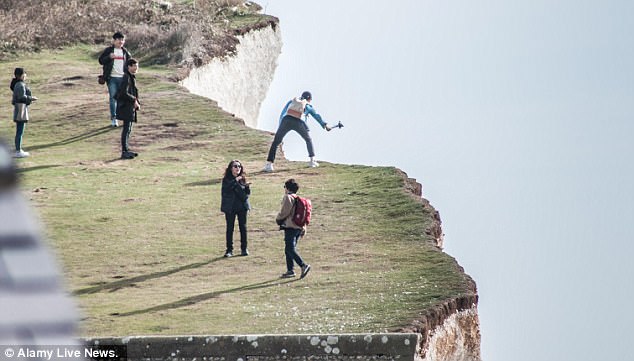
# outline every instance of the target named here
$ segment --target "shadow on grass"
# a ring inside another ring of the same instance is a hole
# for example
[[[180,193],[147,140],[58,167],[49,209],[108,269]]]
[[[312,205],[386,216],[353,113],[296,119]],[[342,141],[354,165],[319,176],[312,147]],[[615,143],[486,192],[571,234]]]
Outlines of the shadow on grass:
[[[27,149],[32,150],[48,148],[57,146],[66,145],[73,143],[103,134],[111,131],[116,129],[110,126],[105,126],[100,128],[89,131],[76,136],[71,137],[57,142],[51,143],[32,146]]]
[[[24,173],[32,171],[35,171],[43,169],[58,167],[62,166],[60,165],[42,165],[40,166],[29,167],[23,168],[18,168],[16,171],[16,173]]]
[[[129,162],[131,162],[135,160],[133,159],[126,159],[119,157],[117,157],[112,159],[106,160],[103,162],[107,164],[113,163],[118,161]]]
[[[196,182],[188,183],[184,184],[184,186],[208,186],[222,183],[222,179],[208,179],[210,180]]]
[[[107,290],[114,292],[125,287],[133,287],[136,283],[171,275],[183,271],[201,267],[223,259],[223,257],[219,257],[208,261],[195,263],[160,272],[123,279],[113,282],[85,288],[73,291],[73,295],[77,295],[92,294]]]
[[[223,183],[222,182],[222,178],[217,178],[219,179],[211,179],[197,182],[193,182],[184,184],[184,186],[190,187],[191,186],[209,186],[219,184]],[[252,177],[263,174],[271,174],[270,172],[266,172],[261,170],[262,171],[248,172],[247,177],[247,178]]]
[[[114,313],[109,315],[114,316],[130,316],[147,313],[172,309],[189,306],[207,300],[218,297],[224,294],[233,293],[244,291],[248,291],[275,286],[282,284],[298,281],[297,279],[289,280],[279,278],[275,278],[267,281],[251,284],[221,291],[217,291],[205,293],[185,298],[174,302],[163,304],[148,308],[139,310],[122,313]]]

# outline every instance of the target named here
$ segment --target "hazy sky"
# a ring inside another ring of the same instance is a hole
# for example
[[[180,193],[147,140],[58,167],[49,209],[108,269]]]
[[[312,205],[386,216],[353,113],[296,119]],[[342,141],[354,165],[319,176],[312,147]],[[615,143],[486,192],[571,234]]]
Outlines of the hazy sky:
[[[424,195],[441,212],[446,248],[478,283],[483,357],[486,361],[542,360],[623,360],[632,358],[629,343],[634,318],[629,301],[633,299],[634,149],[634,1],[431,1],[417,0],[399,1],[323,0],[319,1],[261,0],[267,12],[280,18],[284,44],[275,79],[260,114],[259,128],[275,131],[281,108],[290,97],[311,89],[315,108],[330,124],[342,121],[346,128],[326,133],[313,120],[310,125],[318,159],[342,163],[397,166],[422,183]],[[285,140],[286,155],[293,160],[307,160],[305,145],[299,136],[290,133]]]

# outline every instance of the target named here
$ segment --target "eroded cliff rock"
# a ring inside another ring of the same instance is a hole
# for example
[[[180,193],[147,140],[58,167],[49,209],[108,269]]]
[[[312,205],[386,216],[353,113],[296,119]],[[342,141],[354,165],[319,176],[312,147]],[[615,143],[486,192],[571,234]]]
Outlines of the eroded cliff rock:
[[[413,332],[421,335],[420,344],[417,350],[418,361],[481,361],[480,345],[481,341],[479,318],[477,311],[478,298],[476,282],[465,273],[463,268],[456,262],[456,266],[465,276],[471,292],[458,298],[445,301],[428,308],[418,319],[412,321],[411,325],[400,330],[404,332]],[[418,201],[422,203],[424,208],[428,210],[431,216],[431,223],[425,232],[431,238],[435,246],[442,250],[444,241],[440,215],[438,211],[422,195],[422,185],[413,178],[409,178],[405,172],[399,171],[404,180],[404,188]]]
[[[472,308],[456,312],[447,317],[441,326],[439,326],[431,332],[424,349],[418,354],[422,356],[421,361],[451,361],[455,360],[466,361],[481,361],[480,346],[480,341],[479,318],[475,304]]]
[[[187,77],[179,83],[191,92],[217,101],[220,107],[239,118],[243,119],[246,125],[256,129],[258,115],[261,104],[273,79],[278,57],[281,51],[282,42],[279,28],[274,24],[265,27],[254,29],[242,35],[238,35],[239,44],[237,44],[235,53],[230,54],[222,58],[215,58],[205,65],[192,69]]]

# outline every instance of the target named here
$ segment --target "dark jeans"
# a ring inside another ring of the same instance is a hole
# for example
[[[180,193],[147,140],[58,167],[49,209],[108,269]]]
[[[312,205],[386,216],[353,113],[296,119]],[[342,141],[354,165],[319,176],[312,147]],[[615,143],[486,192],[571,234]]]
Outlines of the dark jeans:
[[[306,143],[308,153],[309,157],[314,157],[314,151],[312,141],[307,124],[303,121],[297,118],[287,115],[282,120],[277,130],[269,151],[267,161],[274,162],[277,148],[287,133],[292,130],[298,133],[303,138]]]
[[[122,128],[121,138],[121,142],[122,152],[126,152],[129,151],[128,143],[129,139],[132,129],[133,125],[131,121],[124,121],[124,124]]]
[[[247,210],[238,212],[225,213],[226,223],[226,248],[227,252],[233,252],[233,237],[235,221],[237,215],[240,234],[241,251],[247,250]]]
[[[285,252],[287,268],[287,271],[292,272],[293,270],[293,262],[295,261],[302,268],[305,264],[301,257],[297,252],[296,247],[301,235],[302,229],[297,229],[287,228],[284,230],[285,234]]]
[[[26,126],[26,122],[18,121],[19,122],[15,122],[16,126],[15,143],[15,145],[16,151],[20,151],[21,149],[22,140],[24,132]]]

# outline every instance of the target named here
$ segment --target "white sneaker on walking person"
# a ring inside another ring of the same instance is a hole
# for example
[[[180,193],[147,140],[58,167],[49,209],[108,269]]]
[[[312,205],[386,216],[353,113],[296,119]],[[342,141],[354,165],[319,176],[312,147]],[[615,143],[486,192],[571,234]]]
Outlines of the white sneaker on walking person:
[[[118,120],[116,119],[112,119],[111,124],[112,127],[118,127],[119,123],[118,125]]]
[[[312,168],[319,167],[319,163],[313,159],[311,159],[308,164],[308,166]]]
[[[14,157],[15,158],[24,158],[30,156],[30,153],[22,150],[21,148],[20,150],[15,152]]]
[[[267,162],[263,169],[264,172],[272,172],[274,171],[273,164],[271,162]]]

